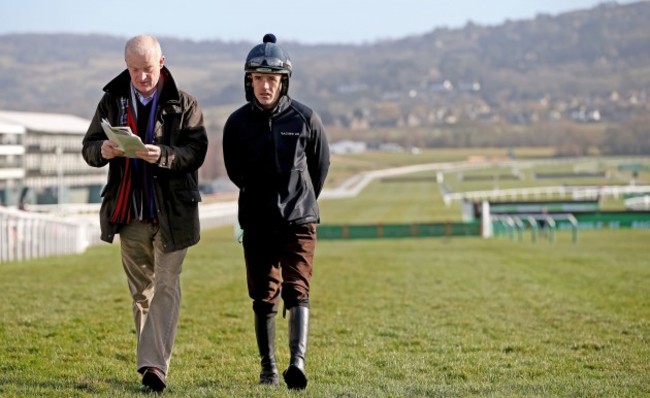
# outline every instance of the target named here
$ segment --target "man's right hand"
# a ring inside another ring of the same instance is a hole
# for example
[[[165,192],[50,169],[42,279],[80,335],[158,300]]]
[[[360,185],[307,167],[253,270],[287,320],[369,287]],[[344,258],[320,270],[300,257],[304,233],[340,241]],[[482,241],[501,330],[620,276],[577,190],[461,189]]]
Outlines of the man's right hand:
[[[103,158],[108,160],[112,159],[116,157],[124,157],[124,152],[119,149],[117,143],[109,140],[105,140],[102,144],[101,149],[101,154]]]

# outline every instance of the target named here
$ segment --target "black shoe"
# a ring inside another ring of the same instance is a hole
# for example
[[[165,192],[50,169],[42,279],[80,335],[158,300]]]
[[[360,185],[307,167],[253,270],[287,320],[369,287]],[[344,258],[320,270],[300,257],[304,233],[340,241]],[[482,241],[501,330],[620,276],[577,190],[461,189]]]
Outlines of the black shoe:
[[[157,368],[153,367],[149,367],[144,371],[142,379],[142,384],[147,387],[152,391],[158,393],[163,392],[166,387],[166,380],[165,375],[163,371]]]
[[[288,389],[301,390],[305,389],[307,385],[307,378],[305,374],[301,369],[294,365],[290,365],[283,373],[284,379],[287,385]]]

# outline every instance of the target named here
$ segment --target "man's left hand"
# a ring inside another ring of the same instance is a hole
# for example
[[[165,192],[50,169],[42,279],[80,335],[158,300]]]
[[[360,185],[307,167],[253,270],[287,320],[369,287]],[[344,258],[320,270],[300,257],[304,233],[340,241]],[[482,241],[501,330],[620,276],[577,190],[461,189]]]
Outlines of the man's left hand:
[[[135,154],[137,157],[149,163],[153,164],[157,163],[161,155],[161,150],[159,146],[154,145],[150,144],[145,144],[146,150],[135,151]]]

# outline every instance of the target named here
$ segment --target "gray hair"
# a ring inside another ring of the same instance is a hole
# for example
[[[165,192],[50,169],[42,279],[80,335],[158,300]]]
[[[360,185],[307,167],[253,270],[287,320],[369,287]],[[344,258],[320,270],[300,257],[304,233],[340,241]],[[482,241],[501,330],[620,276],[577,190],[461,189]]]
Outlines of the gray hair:
[[[151,35],[140,35],[133,37],[126,42],[125,49],[125,59],[129,54],[138,55],[142,55],[153,54],[158,58],[162,56],[162,52],[160,44],[157,39],[157,38]]]

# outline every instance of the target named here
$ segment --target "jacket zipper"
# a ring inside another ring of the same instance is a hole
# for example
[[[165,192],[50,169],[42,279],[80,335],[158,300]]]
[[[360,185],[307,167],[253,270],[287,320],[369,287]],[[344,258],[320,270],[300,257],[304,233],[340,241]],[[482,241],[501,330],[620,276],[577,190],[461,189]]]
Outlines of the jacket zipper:
[[[274,155],[273,153],[276,170],[275,168],[277,174],[279,174],[280,170],[280,165],[278,155],[278,151],[277,144],[274,133],[273,134],[272,120],[273,119],[269,118],[268,122],[270,137],[271,135],[272,146],[274,150]]]

